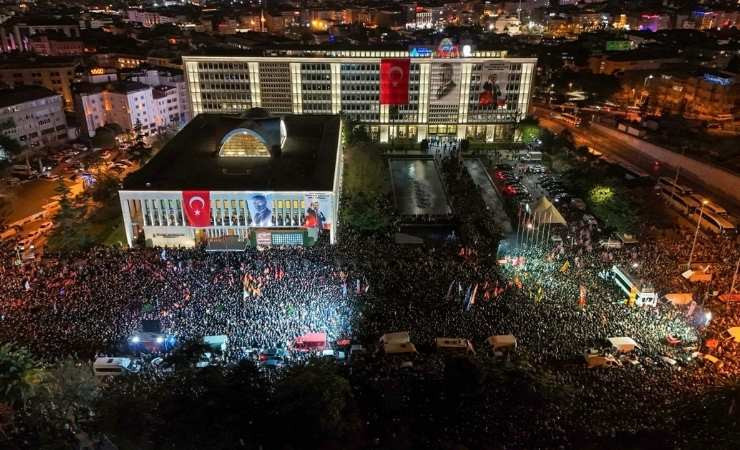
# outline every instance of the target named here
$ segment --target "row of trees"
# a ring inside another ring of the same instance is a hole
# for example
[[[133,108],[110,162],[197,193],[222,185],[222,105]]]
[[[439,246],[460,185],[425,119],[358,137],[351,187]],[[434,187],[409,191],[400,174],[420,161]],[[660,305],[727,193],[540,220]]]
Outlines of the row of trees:
[[[45,364],[37,359],[24,348],[17,348],[10,344],[0,345],[0,448],[70,448],[74,441],[73,434],[90,422],[95,401],[99,398],[100,387],[88,365],[80,363],[72,359],[64,359],[53,364]]]

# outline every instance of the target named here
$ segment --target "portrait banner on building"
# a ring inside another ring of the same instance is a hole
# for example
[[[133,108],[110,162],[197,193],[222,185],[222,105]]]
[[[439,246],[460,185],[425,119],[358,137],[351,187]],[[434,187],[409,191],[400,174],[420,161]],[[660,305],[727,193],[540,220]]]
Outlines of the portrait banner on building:
[[[208,227],[211,225],[210,202],[210,191],[182,191],[182,198],[183,208],[188,224],[192,227]]]
[[[499,62],[487,62],[482,64],[480,76],[480,88],[478,94],[478,102],[479,106],[489,106],[494,109],[499,108],[505,108],[507,99],[506,92],[506,88],[508,76],[508,64]]]
[[[431,69],[430,103],[436,105],[459,105],[460,99],[461,71],[461,67],[460,63],[446,62],[432,64]]]
[[[404,105],[409,103],[409,89],[410,59],[405,58],[399,59],[382,59],[380,66],[380,103],[384,105]]]
[[[261,193],[257,192],[249,195],[247,202],[250,216],[250,226],[257,228],[283,228],[307,227],[329,229],[331,221],[331,196],[322,194],[287,193]]]
[[[306,210],[305,215],[304,227],[309,228],[316,228],[326,230],[331,229],[332,221],[332,207],[331,196],[327,194],[310,193],[305,195]]]

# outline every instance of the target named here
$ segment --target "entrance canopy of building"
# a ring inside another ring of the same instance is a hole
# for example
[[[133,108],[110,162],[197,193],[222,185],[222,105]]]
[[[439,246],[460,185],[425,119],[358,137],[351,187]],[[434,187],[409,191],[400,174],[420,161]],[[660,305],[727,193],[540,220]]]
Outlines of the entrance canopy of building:
[[[538,223],[545,223],[566,225],[567,223],[561,214],[547,198],[543,196],[533,210],[532,215]]]

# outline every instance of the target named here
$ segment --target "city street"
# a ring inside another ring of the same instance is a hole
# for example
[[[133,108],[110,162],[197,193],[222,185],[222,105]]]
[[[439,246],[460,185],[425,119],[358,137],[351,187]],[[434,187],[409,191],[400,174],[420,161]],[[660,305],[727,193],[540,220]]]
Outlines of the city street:
[[[557,134],[567,129],[574,137],[576,146],[588,146],[602,153],[606,156],[616,161],[623,161],[636,166],[645,172],[655,177],[662,176],[673,179],[676,172],[675,168],[662,163],[657,165],[655,160],[644,155],[631,147],[616,141],[612,138],[602,134],[586,124],[580,127],[572,126],[564,121],[550,117],[550,112],[556,113],[537,106],[534,111],[542,126]],[[740,205],[733,200],[709,190],[704,186],[679,174],[679,183],[693,189],[697,192],[704,193],[711,199],[720,204],[734,217],[740,217]]]

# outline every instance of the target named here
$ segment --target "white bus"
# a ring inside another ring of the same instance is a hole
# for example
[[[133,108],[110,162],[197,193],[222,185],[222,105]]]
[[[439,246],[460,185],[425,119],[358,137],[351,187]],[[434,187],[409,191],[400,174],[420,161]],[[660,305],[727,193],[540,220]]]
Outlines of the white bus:
[[[706,207],[701,214],[701,222],[699,226],[704,229],[709,230],[717,234],[729,234],[727,235],[735,234],[737,230],[735,225],[727,220],[710,212],[707,212]],[[695,221],[699,220],[700,210],[696,210],[690,214],[690,218]]]
[[[725,217],[725,219],[728,215],[727,211],[719,205],[708,200],[704,207],[704,210],[709,212],[717,216]],[[704,199],[700,195],[696,194],[691,194],[692,198],[701,204]]]
[[[676,192],[685,195],[691,194],[693,190],[674,182],[670,179],[666,177],[659,177],[657,182],[656,187],[669,193],[672,192]]]
[[[617,162],[618,166],[625,171],[625,177],[628,179],[632,179],[645,180],[651,176],[637,167],[631,164],[624,162]]]
[[[658,296],[653,287],[641,281],[636,279],[627,272],[615,265],[613,266],[611,271],[615,282],[618,286],[627,295],[631,295],[630,294],[634,288],[637,294],[636,303],[639,306],[647,305],[656,307]]]
[[[671,194],[671,192],[663,189],[662,194],[663,196],[670,205],[682,213],[687,215],[701,207],[701,203],[696,201],[692,197],[687,195],[683,195],[678,192]]]

